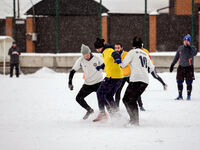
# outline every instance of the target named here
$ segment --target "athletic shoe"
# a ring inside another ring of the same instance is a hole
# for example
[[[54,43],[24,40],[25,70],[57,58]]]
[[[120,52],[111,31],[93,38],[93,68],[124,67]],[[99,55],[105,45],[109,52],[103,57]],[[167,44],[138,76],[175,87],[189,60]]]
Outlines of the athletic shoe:
[[[108,114],[104,112],[105,113],[99,113],[96,119],[93,120],[93,122],[99,122],[97,121],[107,120],[108,118]]]
[[[188,95],[187,98],[187,100],[191,100],[191,96]]]
[[[95,112],[93,111],[95,110],[91,109],[90,110],[89,109],[83,118],[85,121],[89,116],[91,114]]]
[[[163,87],[165,91],[166,89],[167,91],[168,86],[166,83]]]
[[[146,111],[143,106],[139,108],[141,109],[139,110],[143,111]]]
[[[182,96],[178,96],[175,100],[183,100],[183,97]]]
[[[127,126],[127,127],[130,126],[128,127],[133,126],[139,126],[139,122],[137,121],[130,120]]]

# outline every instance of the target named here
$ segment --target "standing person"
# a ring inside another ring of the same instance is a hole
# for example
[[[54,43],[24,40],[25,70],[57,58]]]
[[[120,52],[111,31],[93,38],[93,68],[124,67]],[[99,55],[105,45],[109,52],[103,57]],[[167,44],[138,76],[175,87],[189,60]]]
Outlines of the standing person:
[[[126,82],[129,83],[129,79],[131,72],[130,65],[128,65],[124,68],[121,68],[123,73],[124,77],[122,81],[122,83],[120,87],[117,91],[115,95],[115,101],[118,108],[119,110],[119,105],[121,97],[121,92],[123,87]],[[128,53],[128,52],[123,50],[123,47],[121,43],[116,43],[115,46],[115,51],[119,53],[121,56],[121,60],[123,60]],[[138,104],[140,108],[141,111],[145,111],[144,106],[143,108],[143,104],[141,98],[141,96],[138,100]]]
[[[153,72],[151,72],[151,75],[156,79],[163,85],[163,89],[166,90],[167,90],[167,86],[168,86],[158,74],[157,75],[156,69],[155,67]],[[144,48],[141,49],[146,52],[148,55],[152,63],[153,65],[154,63],[150,55],[148,50]]]
[[[123,75],[119,63],[121,63],[121,59],[119,54],[113,50],[115,48],[107,44],[105,46],[104,41],[104,39],[101,39],[97,38],[94,44],[95,48],[96,48],[97,52],[102,53],[102,56],[104,63],[103,65],[97,67],[98,71],[100,69],[104,69],[106,76],[102,82],[97,92],[98,102],[100,112],[97,117],[97,118],[93,120],[94,122],[106,119],[107,117],[105,110],[105,107],[106,101],[111,108],[111,113],[115,113],[117,111],[116,104],[113,97],[116,92],[120,86],[122,81]]]
[[[194,56],[198,55],[197,54],[197,49],[193,46],[191,46],[191,37],[188,33],[184,38],[183,41],[183,45],[180,46],[177,51],[173,61],[170,67],[170,72],[172,72],[175,64],[179,61],[179,65],[177,69],[177,73],[176,77],[178,90],[178,97],[174,100],[183,100],[182,94],[183,88],[183,84],[184,80],[186,80],[187,88],[187,100],[191,100],[192,83],[195,78],[194,75],[194,67],[193,69]]]
[[[18,47],[17,46],[16,42],[14,41],[12,44],[12,46],[9,50],[8,54],[10,57],[10,77],[14,76],[13,75],[13,70],[15,66],[16,73],[15,71],[16,74],[16,77],[19,77],[19,59],[20,51]]]
[[[85,109],[87,110],[87,111],[83,118],[84,120],[88,118],[90,114],[92,114],[94,111],[86,102],[84,98],[86,97],[93,92],[96,92],[99,87],[101,82],[103,79],[103,75],[101,71],[97,71],[96,68],[97,65],[101,65],[103,62],[103,60],[99,57],[92,54],[90,48],[87,46],[83,44],[82,43],[81,50],[82,56],[76,61],[71,71],[70,70],[68,86],[70,90],[73,90],[73,87],[72,80],[75,72],[82,68],[83,71],[85,75],[85,81],[82,87],[76,97],[76,101]]]
[[[142,49],[142,41],[140,38],[134,37],[132,45],[133,47],[133,49],[128,52],[121,65],[122,68],[126,67],[129,63],[131,69],[130,82],[125,92],[125,94],[123,98],[123,102],[125,106],[130,117],[129,125],[139,125],[139,114],[138,110],[137,101],[144,91],[148,85],[149,82],[148,67],[150,68],[150,72],[152,72],[154,70],[154,66],[151,61],[148,55]]]

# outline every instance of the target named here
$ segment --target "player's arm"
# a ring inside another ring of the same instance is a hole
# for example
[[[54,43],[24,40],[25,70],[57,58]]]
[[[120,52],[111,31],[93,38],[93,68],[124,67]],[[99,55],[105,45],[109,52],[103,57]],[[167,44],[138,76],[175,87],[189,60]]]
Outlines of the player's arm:
[[[133,51],[129,51],[127,55],[125,57],[120,65],[122,68],[125,68],[131,61],[134,54],[134,52]]]
[[[72,83],[73,77],[76,71],[80,69],[81,67],[81,58],[79,58],[75,63],[72,69],[69,74],[68,87],[70,90],[73,90],[73,84]]]
[[[178,48],[178,51],[177,51],[173,61],[170,67],[170,72],[172,72],[174,68],[174,66],[177,62],[179,58],[179,54],[180,50]]]
[[[119,53],[115,51],[110,55],[114,58],[115,62],[115,63],[120,64],[121,62],[121,57]]]
[[[152,62],[150,58],[148,57],[147,56],[148,69],[150,73],[153,73],[155,71],[155,67]]]

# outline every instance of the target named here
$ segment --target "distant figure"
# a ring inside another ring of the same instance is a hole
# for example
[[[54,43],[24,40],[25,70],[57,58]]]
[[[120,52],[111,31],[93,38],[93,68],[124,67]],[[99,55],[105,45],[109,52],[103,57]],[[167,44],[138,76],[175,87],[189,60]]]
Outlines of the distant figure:
[[[16,72],[16,77],[19,77],[19,59],[20,51],[18,47],[17,46],[16,42],[14,41],[12,44],[12,46],[9,50],[8,54],[10,57],[10,77],[14,76],[13,75],[13,70],[15,66]]]
[[[188,33],[184,38],[183,41],[183,45],[180,46],[177,51],[173,61],[170,67],[170,72],[172,72],[174,68],[174,66],[179,60],[179,65],[177,69],[177,77],[176,75],[178,90],[179,95],[178,96],[175,100],[183,100],[182,94],[183,88],[183,84],[184,80],[186,80],[187,88],[187,100],[191,100],[192,83],[195,78],[194,77],[194,70],[193,66],[194,56],[198,55],[197,54],[197,49],[193,46],[191,46],[191,37]]]

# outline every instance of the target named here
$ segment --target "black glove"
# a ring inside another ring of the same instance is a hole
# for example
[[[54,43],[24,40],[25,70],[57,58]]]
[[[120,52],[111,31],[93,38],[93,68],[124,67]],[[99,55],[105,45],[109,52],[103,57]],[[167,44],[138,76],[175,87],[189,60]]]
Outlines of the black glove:
[[[170,70],[171,73],[173,71],[174,67],[174,65],[172,63],[169,70]]]
[[[96,70],[100,71],[98,70],[103,69],[104,69],[105,65],[104,62],[102,65],[98,66],[96,66]]]
[[[183,46],[190,49],[191,47],[191,46],[187,44],[185,45]]]
[[[96,70],[100,71],[99,70],[103,68],[100,66],[96,66]]]
[[[73,86],[72,83],[68,83],[68,88],[71,90],[73,90]]]

